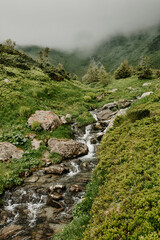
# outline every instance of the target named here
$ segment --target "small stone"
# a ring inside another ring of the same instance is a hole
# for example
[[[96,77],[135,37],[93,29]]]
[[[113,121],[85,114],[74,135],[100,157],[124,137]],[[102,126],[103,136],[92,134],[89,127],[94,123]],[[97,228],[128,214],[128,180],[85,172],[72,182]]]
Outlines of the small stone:
[[[113,90],[108,90],[108,93],[113,93],[117,91],[119,89],[111,89]]]
[[[49,195],[50,198],[57,201],[62,199],[62,197],[63,199],[62,194],[60,194],[56,192],[54,193]]]
[[[81,191],[82,191],[82,189],[79,185],[75,184],[76,185],[72,185],[69,190],[70,192],[74,192],[75,193]]]
[[[34,139],[36,135],[37,134],[31,133],[27,134],[26,133],[25,138],[31,139]]]
[[[10,80],[6,79],[3,81],[8,84],[9,82],[10,84]]]
[[[33,139],[32,143],[31,141],[32,147],[32,149],[37,150],[38,150],[43,142],[42,140]]]
[[[151,85],[151,83],[149,82],[145,83],[141,86],[143,87]]]
[[[147,92],[142,94],[140,98],[139,96],[139,99],[143,98],[147,96],[148,96],[153,93],[152,90],[151,92]]]
[[[62,203],[60,203],[51,198],[49,194],[47,201],[47,205],[51,206],[55,208],[59,208],[57,209],[62,208],[63,208],[63,207]]]
[[[62,116],[61,119],[62,124],[66,124],[67,123],[66,118],[65,116]]]

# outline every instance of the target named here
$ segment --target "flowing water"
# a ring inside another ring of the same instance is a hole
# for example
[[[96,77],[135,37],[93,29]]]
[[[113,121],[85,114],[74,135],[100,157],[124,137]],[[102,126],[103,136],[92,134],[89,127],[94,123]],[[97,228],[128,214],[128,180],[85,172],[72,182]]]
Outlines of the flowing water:
[[[4,231],[10,231],[10,226],[12,226],[16,229],[17,225],[19,230],[13,232],[13,234],[8,234],[6,238],[0,236],[0,239],[9,240],[26,240],[33,239],[37,240],[44,239],[50,239],[53,234],[61,230],[65,224],[70,222],[72,219],[72,210],[76,203],[80,202],[84,196],[86,184],[90,181],[91,174],[97,163],[96,150],[98,143],[96,136],[99,132],[103,135],[107,125],[108,125],[108,129],[114,122],[111,120],[106,122],[106,126],[100,130],[95,128],[95,124],[92,124],[85,127],[84,131],[80,130],[74,124],[73,127],[75,134],[76,140],[83,143],[87,144],[89,151],[85,156],[63,162],[70,170],[69,172],[60,176],[53,174],[46,174],[44,170],[42,169],[36,172],[31,176],[25,179],[24,183],[20,186],[10,191],[6,191],[3,198],[4,205],[0,212],[4,219],[0,220],[0,227]],[[61,186],[58,203],[60,205],[49,204],[48,199],[49,189],[56,185]],[[91,113],[95,120],[98,120],[94,110]]]

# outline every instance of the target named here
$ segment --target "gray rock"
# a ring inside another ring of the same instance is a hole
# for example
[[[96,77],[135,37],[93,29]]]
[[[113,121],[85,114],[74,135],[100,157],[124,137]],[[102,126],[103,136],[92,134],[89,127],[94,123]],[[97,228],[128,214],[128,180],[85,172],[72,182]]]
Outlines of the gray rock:
[[[101,121],[107,120],[111,118],[111,117],[117,113],[117,111],[114,112],[109,109],[104,109],[106,110],[102,110],[102,111],[97,113],[97,118]]]
[[[142,94],[140,98],[139,96],[139,99],[143,98],[147,96],[148,96],[153,93],[152,90],[151,92],[147,92]]]
[[[8,142],[1,142],[0,145],[0,161],[5,161],[15,159],[13,158],[20,159],[23,155],[24,151],[23,150],[18,148],[12,144]]]
[[[66,140],[68,139],[61,140],[53,138],[51,138],[50,140],[49,138],[48,145],[49,147],[51,152],[55,152],[59,154],[64,158],[74,158],[79,156],[84,155],[88,153],[88,149],[87,145],[84,144],[73,140]]]
[[[3,81],[8,84],[9,82],[10,84],[10,80],[6,79]]]
[[[33,139],[32,143],[31,141],[32,149],[38,150],[43,142],[42,140]]]
[[[141,86],[143,87],[151,85],[151,83],[149,82],[145,83]]]
[[[113,93],[117,91],[119,89],[112,89],[107,91],[109,92],[107,93]]]
[[[63,164],[59,164],[61,165],[55,165],[47,167],[43,170],[45,170],[45,173],[50,174],[56,174],[60,175],[64,173],[68,173],[69,171],[69,169]]]
[[[38,122],[39,122],[42,128],[47,131],[52,131],[54,130],[62,124],[58,116],[54,113],[50,111],[46,111],[40,110],[41,111],[36,111],[34,115],[33,113],[30,118],[29,117],[28,122],[29,126],[31,126],[33,122],[37,121]]]

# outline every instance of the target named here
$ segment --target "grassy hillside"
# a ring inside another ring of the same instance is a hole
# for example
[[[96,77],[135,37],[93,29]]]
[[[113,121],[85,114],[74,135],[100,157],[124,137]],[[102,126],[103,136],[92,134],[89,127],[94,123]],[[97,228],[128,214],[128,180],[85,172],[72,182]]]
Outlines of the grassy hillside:
[[[73,212],[74,218],[73,222],[66,227],[55,239],[67,240],[90,239],[114,239],[149,239],[160,239],[159,230],[160,225],[159,218],[159,200],[160,196],[159,189],[159,177],[160,171],[159,167],[160,151],[159,139],[160,131],[159,123],[160,81],[154,75],[152,79],[144,80],[140,80],[135,76],[126,79],[114,80],[106,87],[92,85],[88,86],[82,84],[69,78],[66,72],[60,72],[57,68],[50,65],[41,65],[30,57],[20,51],[12,50],[0,45],[0,142],[8,141],[23,149],[25,153],[21,159],[16,159],[6,162],[0,162],[0,194],[7,188],[20,184],[23,180],[26,173],[30,172],[43,165],[41,159],[44,151],[49,150],[45,144],[45,140],[51,137],[62,138],[72,138],[72,132],[70,124],[63,125],[54,131],[50,132],[30,128],[27,123],[28,117],[37,110],[50,110],[60,116],[70,113],[80,126],[94,121],[88,113],[88,110],[101,107],[106,103],[120,100],[121,99],[133,99],[145,92],[154,91],[151,96],[136,101],[128,111],[127,116],[117,118],[113,128],[108,131],[102,140],[98,153],[99,159],[99,163],[93,173],[92,180],[88,185],[85,197],[81,203],[76,206]],[[31,140],[24,137],[30,133],[36,134],[36,138],[43,141],[43,143],[38,151],[31,148]],[[149,82],[149,85],[142,87],[144,82]],[[103,94],[102,98],[98,100],[97,97]],[[114,92],[109,91],[116,88],[118,90]]]
[[[90,93],[95,96],[95,90],[81,84],[75,81],[66,79],[65,76],[68,77],[67,73],[63,72],[62,75],[56,68],[46,65],[44,67],[30,57],[23,53],[0,45],[0,124],[0,142],[8,141],[23,149],[25,153],[22,159],[18,160],[14,160],[11,162],[0,162],[0,193],[2,193],[4,188],[8,188],[14,185],[21,183],[26,172],[43,164],[41,160],[43,152],[48,148],[45,145],[45,140],[51,137],[66,138],[71,138],[72,134],[71,127],[68,125],[61,126],[55,132],[46,132],[38,129],[36,130],[31,129],[27,124],[28,117],[37,110],[50,110],[57,114],[60,118],[62,115],[71,114],[75,118],[79,117],[83,113],[87,112],[91,109],[95,102],[95,98],[90,98],[90,102],[85,102],[84,97]],[[43,140],[43,144],[39,151],[32,150],[31,145],[31,140],[24,138],[27,133],[35,133],[37,139]],[[85,119],[78,123],[81,125],[94,120],[89,116],[87,114]],[[53,78],[58,75],[62,81],[57,81]]]
[[[111,39],[104,42],[98,47],[94,51],[94,52],[87,57],[83,56],[82,58],[78,52],[70,54],[61,51],[51,50],[50,57],[50,61],[56,66],[59,62],[63,63],[63,64],[67,71],[72,73],[76,73],[79,77],[83,76],[88,67],[91,59],[93,59],[97,62],[101,62],[105,67],[109,71],[113,72],[120,64],[122,62],[126,59],[128,59],[129,63],[136,67],[142,58],[146,56],[149,56],[151,60],[151,64],[153,68],[160,68],[160,27],[155,27],[150,29],[135,33],[127,36],[119,35],[111,38]],[[29,47],[22,47],[23,50],[32,57],[37,58],[40,48],[35,46],[31,46]]]
[[[116,118],[113,128],[108,131],[103,138],[98,151],[99,162],[93,173],[92,180],[89,184],[84,198],[82,202],[76,206],[73,212],[74,216],[74,221],[59,234],[52,239],[56,240],[76,240],[81,239],[88,240],[92,239],[97,240],[111,240],[124,239],[151,240],[160,239],[160,234],[159,230],[160,226],[159,212],[160,186],[159,178],[160,170],[160,143],[159,139],[160,133],[160,112],[159,108],[160,100],[160,93],[159,89],[160,85],[159,80],[152,81],[150,91],[154,85],[154,94],[134,102],[132,106],[128,111],[126,116]],[[117,81],[122,84],[124,89],[126,84],[135,84],[131,78],[129,79]]]

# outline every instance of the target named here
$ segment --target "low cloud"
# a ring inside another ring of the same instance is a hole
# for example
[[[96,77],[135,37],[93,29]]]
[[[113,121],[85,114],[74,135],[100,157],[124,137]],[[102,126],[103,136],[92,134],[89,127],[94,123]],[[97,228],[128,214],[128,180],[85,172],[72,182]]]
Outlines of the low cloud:
[[[159,23],[160,19],[159,9],[160,9],[160,0],[79,0],[5,0],[1,0],[0,13],[0,41],[2,42],[7,39],[10,38],[17,42],[17,44],[24,45],[33,45],[48,46],[51,48],[56,48],[66,50],[72,50],[77,48],[82,49],[90,49],[105,39],[118,33],[128,33],[150,27]]]

